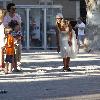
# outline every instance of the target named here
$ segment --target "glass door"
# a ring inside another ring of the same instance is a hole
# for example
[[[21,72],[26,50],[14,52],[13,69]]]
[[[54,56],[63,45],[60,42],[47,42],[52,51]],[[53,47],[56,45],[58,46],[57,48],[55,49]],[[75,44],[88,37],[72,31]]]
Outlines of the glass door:
[[[0,8],[3,8],[3,1],[0,1]]]
[[[43,47],[44,35],[44,12],[42,8],[32,8],[30,9],[29,18],[29,42],[30,48],[42,48]]]
[[[0,8],[2,8],[6,9],[7,4],[12,2],[12,0],[0,0]]]
[[[47,26],[46,28],[47,32],[47,48],[50,49],[57,47],[56,46],[56,38],[55,25],[56,20],[55,17],[57,14],[57,13],[61,13],[61,9],[59,8],[48,8],[47,11],[47,16],[46,14],[47,18],[47,24],[46,22]]]
[[[21,29],[23,37],[22,42],[22,47],[25,48],[27,47],[27,23],[26,18],[27,20],[26,15],[26,9],[22,8],[17,8],[18,15],[19,13],[20,15],[22,20]]]

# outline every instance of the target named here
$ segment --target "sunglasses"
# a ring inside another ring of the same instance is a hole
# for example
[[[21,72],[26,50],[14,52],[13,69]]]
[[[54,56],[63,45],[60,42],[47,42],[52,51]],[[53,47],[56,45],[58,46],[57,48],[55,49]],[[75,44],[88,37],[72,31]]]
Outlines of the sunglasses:
[[[11,7],[11,10],[15,10],[17,9],[13,7],[12,9]]]
[[[55,18],[58,19],[64,19],[62,18]]]

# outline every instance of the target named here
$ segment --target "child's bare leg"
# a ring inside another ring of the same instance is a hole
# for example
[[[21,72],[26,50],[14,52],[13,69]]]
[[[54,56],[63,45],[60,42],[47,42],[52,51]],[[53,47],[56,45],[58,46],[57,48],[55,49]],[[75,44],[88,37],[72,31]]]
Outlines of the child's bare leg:
[[[12,63],[9,63],[8,70],[9,70],[8,73],[12,73]]]
[[[7,62],[5,65],[4,73],[5,72],[7,75],[8,71],[8,67],[9,63]]]

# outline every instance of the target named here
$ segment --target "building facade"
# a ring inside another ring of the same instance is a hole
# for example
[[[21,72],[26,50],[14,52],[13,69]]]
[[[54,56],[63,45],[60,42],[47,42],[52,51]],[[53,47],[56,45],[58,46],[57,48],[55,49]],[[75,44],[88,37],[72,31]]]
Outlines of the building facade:
[[[49,49],[56,48],[56,36],[54,28],[55,26],[55,17],[57,13],[63,13],[63,15],[65,18],[69,18],[75,20],[79,17],[80,17],[80,1],[74,0],[0,0],[0,6],[6,8],[6,6],[9,2],[13,2],[15,3],[17,8],[17,12],[21,15],[22,21],[22,32],[24,37],[22,43],[23,48],[30,49]]]

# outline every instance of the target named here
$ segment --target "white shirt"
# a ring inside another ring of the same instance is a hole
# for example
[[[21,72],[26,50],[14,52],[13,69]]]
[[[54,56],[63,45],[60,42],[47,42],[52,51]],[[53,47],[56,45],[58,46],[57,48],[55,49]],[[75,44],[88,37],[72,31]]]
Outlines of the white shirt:
[[[79,24],[77,24],[78,30],[78,35],[85,35],[85,24],[83,22]],[[82,29],[81,30],[81,28],[82,28]]]
[[[4,32],[4,27],[3,22],[0,26],[0,48],[4,46],[5,45],[4,40],[5,35]]]
[[[3,23],[5,27],[9,25],[8,24],[11,20],[15,20],[19,23],[21,24],[22,20],[21,22],[21,18],[19,14],[15,13],[16,14],[12,17],[8,16],[10,15],[8,13],[4,18]]]

